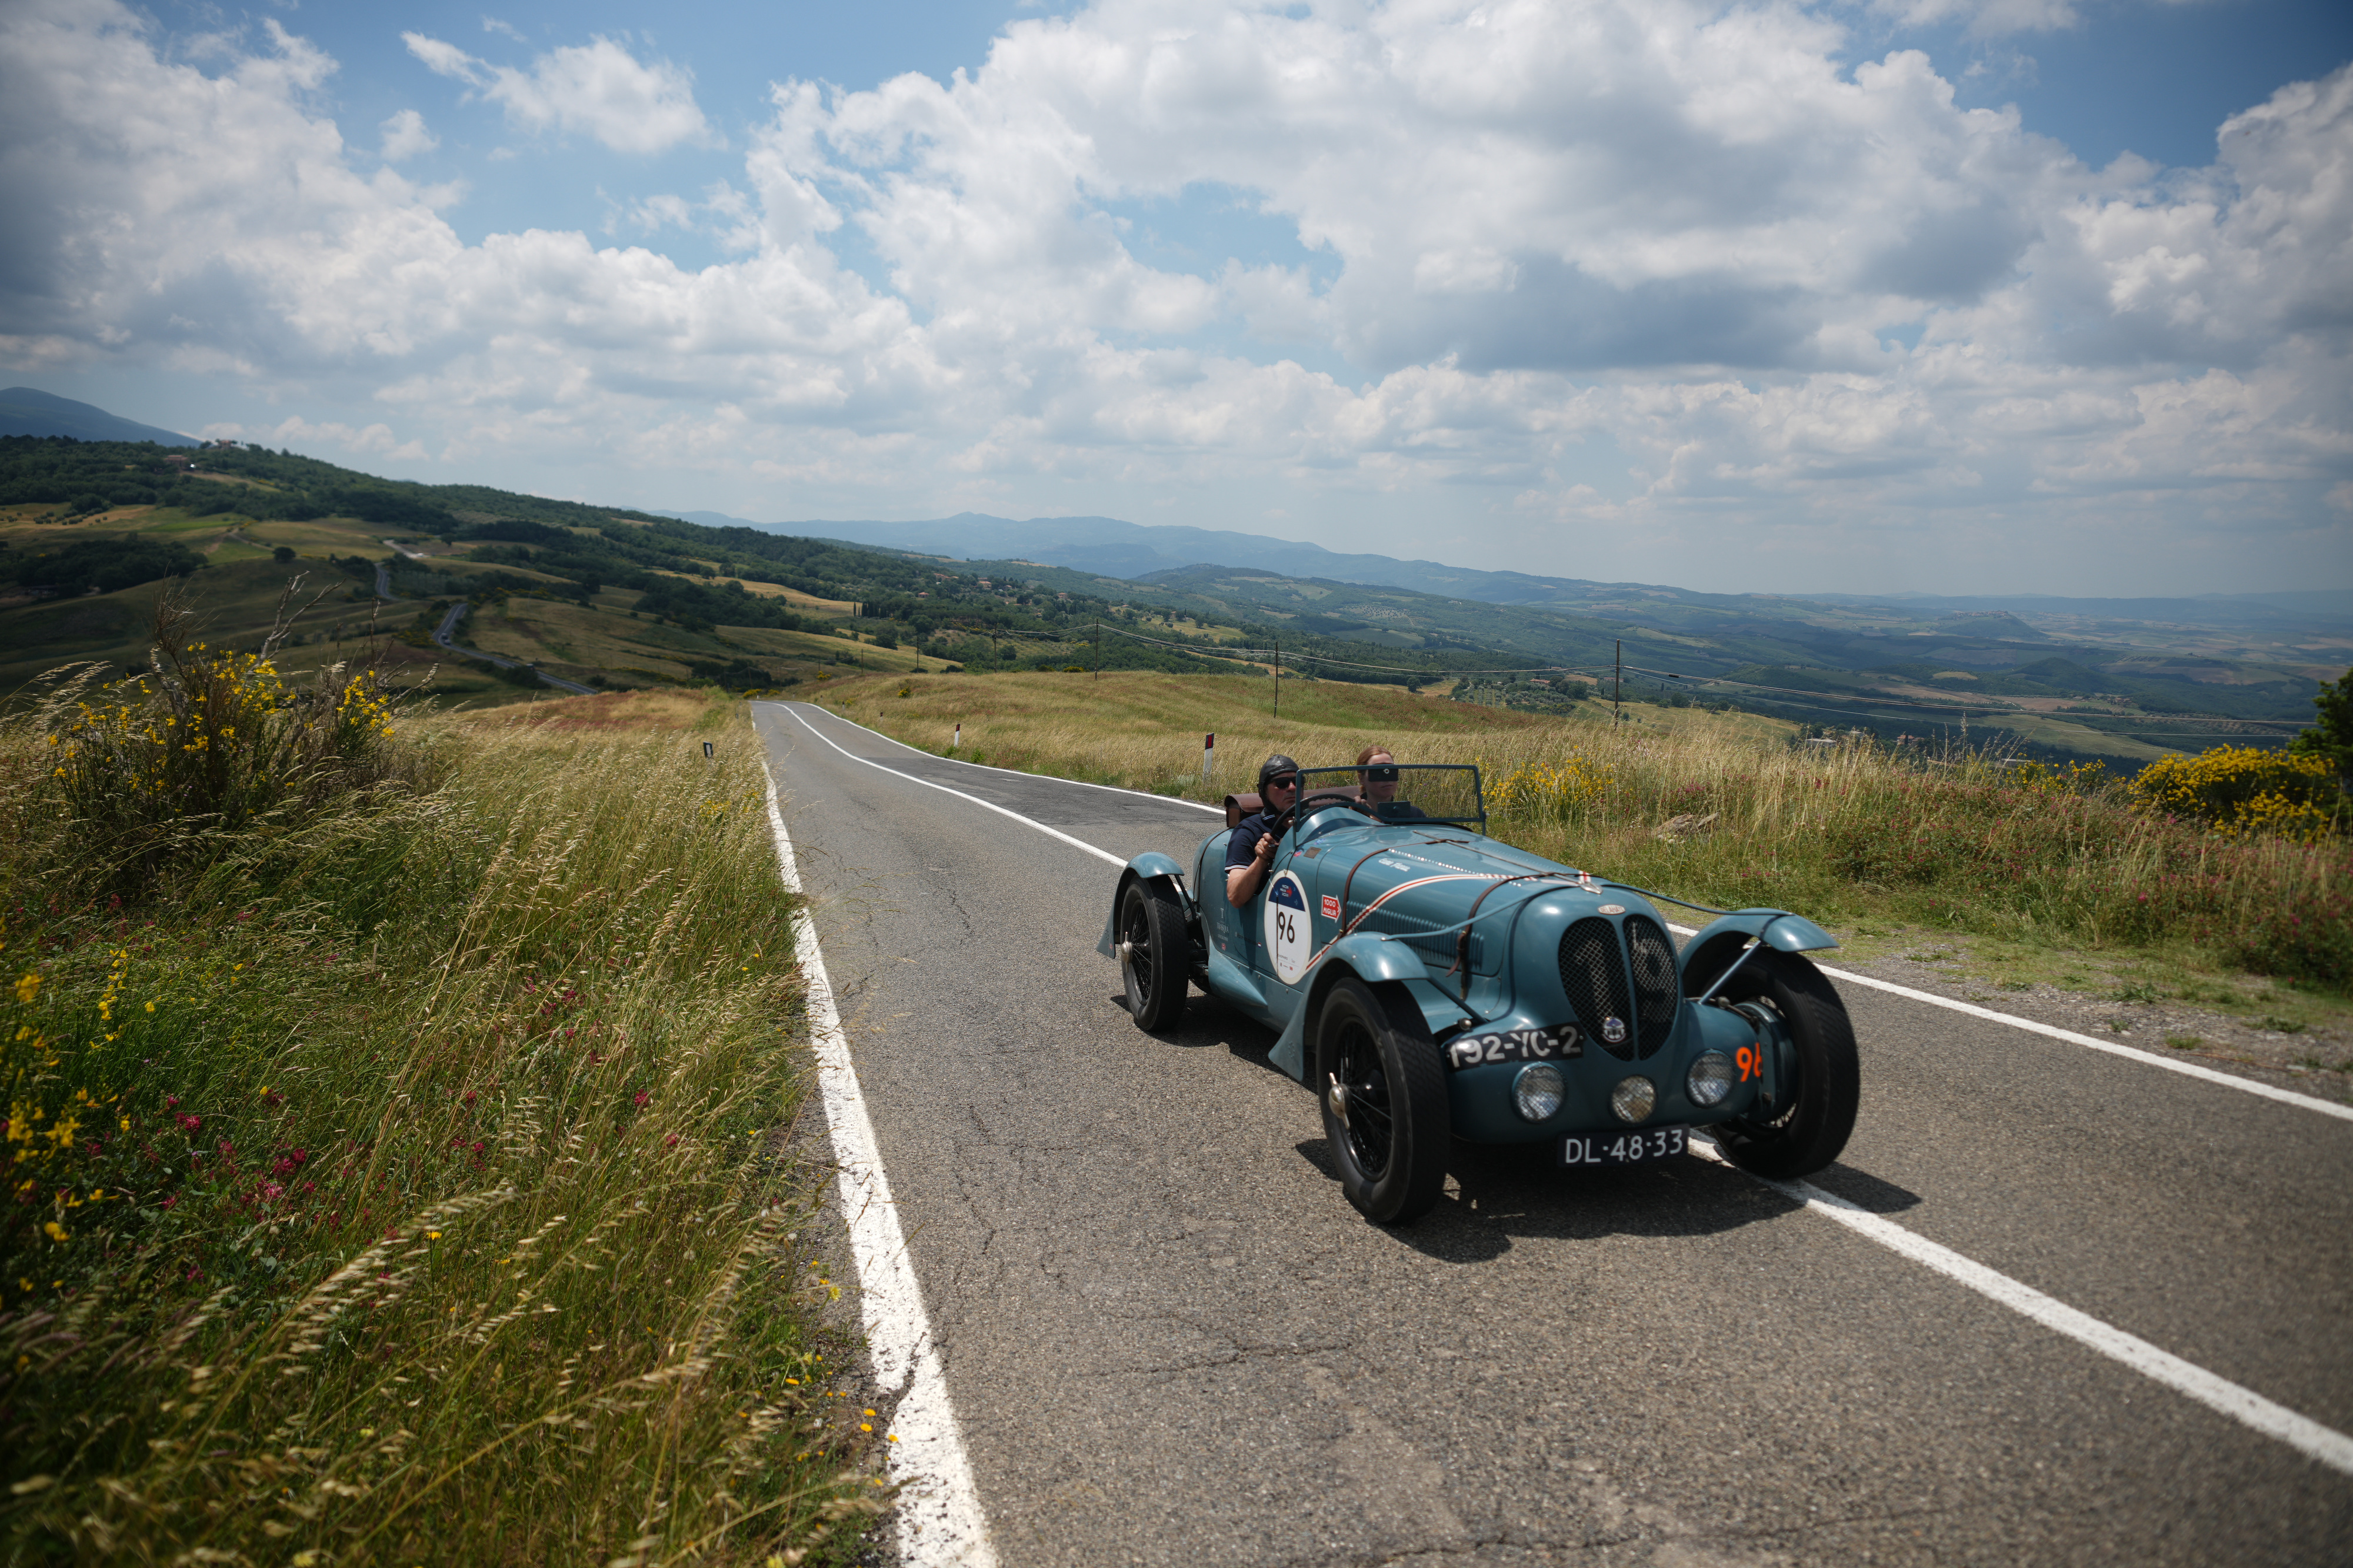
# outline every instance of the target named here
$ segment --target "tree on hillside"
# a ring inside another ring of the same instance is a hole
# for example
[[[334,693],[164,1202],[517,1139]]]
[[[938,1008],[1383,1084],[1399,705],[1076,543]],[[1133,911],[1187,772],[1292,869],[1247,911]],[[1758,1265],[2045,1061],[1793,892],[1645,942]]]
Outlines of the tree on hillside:
[[[2335,682],[2322,682],[2314,701],[2319,716],[2314,727],[2298,733],[2288,748],[2291,752],[2326,757],[2342,783],[2353,789],[2353,669],[2349,669]]]

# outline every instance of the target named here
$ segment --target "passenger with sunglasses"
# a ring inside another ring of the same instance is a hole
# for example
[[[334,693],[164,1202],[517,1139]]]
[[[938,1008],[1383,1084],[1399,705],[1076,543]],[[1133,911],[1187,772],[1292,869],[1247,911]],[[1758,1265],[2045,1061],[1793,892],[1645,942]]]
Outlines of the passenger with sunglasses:
[[[1386,746],[1366,746],[1356,758],[1364,807],[1383,821],[1425,819],[1426,814],[1409,801],[1398,800],[1399,774],[1393,753]]]
[[[1279,820],[1297,804],[1298,765],[1292,758],[1279,753],[1269,757],[1259,771],[1258,791],[1261,810],[1244,817],[1230,833],[1226,852],[1226,882],[1229,902],[1238,907],[1245,905],[1259,890],[1279,844],[1274,829]]]

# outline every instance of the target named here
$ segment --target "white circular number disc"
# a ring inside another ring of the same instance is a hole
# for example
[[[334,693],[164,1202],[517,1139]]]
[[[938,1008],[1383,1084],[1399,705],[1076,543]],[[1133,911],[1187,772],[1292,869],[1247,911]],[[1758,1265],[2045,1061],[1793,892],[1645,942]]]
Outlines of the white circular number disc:
[[[1298,876],[1287,870],[1277,875],[1268,888],[1264,912],[1266,947],[1277,976],[1285,985],[1295,984],[1305,973],[1310,954],[1311,928],[1306,895]]]

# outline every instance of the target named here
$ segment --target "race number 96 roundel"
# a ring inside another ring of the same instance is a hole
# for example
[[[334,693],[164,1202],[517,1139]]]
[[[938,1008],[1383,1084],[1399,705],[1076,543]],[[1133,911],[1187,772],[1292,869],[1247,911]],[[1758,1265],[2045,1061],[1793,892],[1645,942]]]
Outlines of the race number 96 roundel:
[[[1310,955],[1312,929],[1305,893],[1298,876],[1285,869],[1273,879],[1267,890],[1264,913],[1266,948],[1277,976],[1286,985],[1297,984],[1306,971]]]

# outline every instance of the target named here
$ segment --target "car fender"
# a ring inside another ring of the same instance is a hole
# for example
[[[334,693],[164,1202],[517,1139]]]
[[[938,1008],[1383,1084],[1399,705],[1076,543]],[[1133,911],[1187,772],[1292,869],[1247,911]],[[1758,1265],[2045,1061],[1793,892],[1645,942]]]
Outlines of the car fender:
[[[1181,866],[1168,855],[1155,851],[1138,855],[1122,869],[1097,951],[1105,957],[1115,956],[1116,928],[1119,906],[1130,883],[1140,879],[1169,878],[1184,909],[1188,929],[1198,932],[1198,910],[1187,887]]]
[[[1401,984],[1419,1009],[1434,1035],[1472,1021],[1457,1000],[1436,984],[1420,956],[1405,945],[1366,931],[1341,938],[1320,958],[1309,980],[1307,992],[1292,1016],[1269,1056],[1271,1063],[1295,1079],[1305,1082],[1304,1035],[1309,1022],[1320,1010],[1330,989],[1343,975],[1353,974],[1369,984]]]
[[[1801,916],[1781,910],[1752,908],[1725,915],[1708,924],[1684,945],[1680,954],[1684,994],[1694,997],[1713,991],[1753,942],[1778,951],[1794,952],[1836,948],[1840,943],[1819,925]]]

